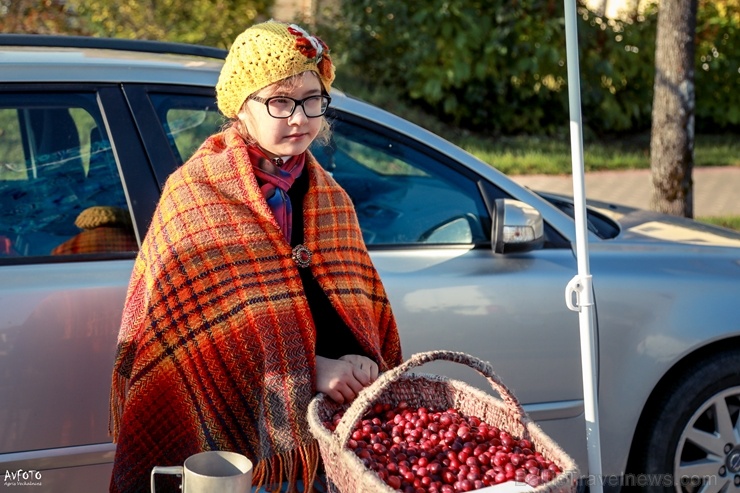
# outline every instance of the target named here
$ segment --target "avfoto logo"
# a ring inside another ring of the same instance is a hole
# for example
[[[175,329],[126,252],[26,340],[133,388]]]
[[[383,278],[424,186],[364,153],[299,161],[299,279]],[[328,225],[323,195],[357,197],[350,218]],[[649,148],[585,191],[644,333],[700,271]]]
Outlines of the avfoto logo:
[[[4,480],[5,486],[40,486],[42,475],[40,471],[34,470],[28,470],[28,471],[20,469],[16,471],[5,471]]]

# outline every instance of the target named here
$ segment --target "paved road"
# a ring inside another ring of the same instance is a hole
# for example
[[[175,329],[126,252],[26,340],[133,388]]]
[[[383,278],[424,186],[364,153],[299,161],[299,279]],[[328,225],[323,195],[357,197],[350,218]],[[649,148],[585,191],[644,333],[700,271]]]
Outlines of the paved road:
[[[707,217],[729,215],[740,215],[740,167],[703,167],[694,169],[692,174],[695,186],[694,195],[694,217]],[[620,204],[648,209],[651,193],[650,170],[632,170],[630,171],[606,171],[586,173],[585,186],[587,198],[612,202]],[[571,175],[515,175],[511,176],[515,181],[532,189],[569,195],[573,195],[573,183]]]

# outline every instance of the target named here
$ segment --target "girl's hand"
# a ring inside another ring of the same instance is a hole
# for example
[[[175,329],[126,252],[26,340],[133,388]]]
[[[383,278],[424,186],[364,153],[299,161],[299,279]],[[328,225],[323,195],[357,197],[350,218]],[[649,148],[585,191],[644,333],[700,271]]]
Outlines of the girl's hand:
[[[363,388],[371,383],[377,376],[377,365],[366,357],[357,355],[347,355],[335,360],[316,355],[316,366],[317,390],[325,394],[335,401],[341,404],[351,402]]]
[[[372,360],[364,356],[351,354],[340,357],[339,359],[351,363],[355,369],[354,373],[357,378],[362,381],[364,386],[368,386],[377,379],[379,370],[377,364]]]

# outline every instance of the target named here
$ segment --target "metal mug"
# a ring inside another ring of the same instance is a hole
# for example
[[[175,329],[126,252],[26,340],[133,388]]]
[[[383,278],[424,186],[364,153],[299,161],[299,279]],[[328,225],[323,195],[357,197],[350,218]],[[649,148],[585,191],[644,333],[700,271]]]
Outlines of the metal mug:
[[[151,492],[155,493],[155,474],[162,474],[177,475],[182,476],[181,489],[183,493],[247,493],[251,491],[252,473],[253,466],[251,461],[243,455],[237,453],[225,451],[208,451],[193,455],[187,458],[182,466],[155,466],[151,473]]]

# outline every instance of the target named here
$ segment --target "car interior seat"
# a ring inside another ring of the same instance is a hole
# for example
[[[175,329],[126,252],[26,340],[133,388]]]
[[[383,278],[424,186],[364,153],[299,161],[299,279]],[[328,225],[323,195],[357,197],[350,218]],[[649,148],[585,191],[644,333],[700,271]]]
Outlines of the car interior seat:
[[[85,177],[85,173],[80,152],[80,140],[77,127],[67,108],[47,108],[49,109],[31,110],[31,119],[36,141],[38,145],[37,150],[36,179],[48,181],[50,185],[64,186],[69,187],[69,192],[74,192],[83,184]]]
[[[138,250],[138,246],[123,190],[111,144],[97,126],[90,131],[89,165],[84,190],[80,191],[81,202],[85,207],[75,219],[75,224],[81,231],[71,238],[55,247],[51,252],[52,255],[88,254],[112,252],[134,252]]]
[[[80,152],[80,141],[77,126],[68,108],[20,108],[18,112],[18,121],[23,139],[23,149],[26,157],[24,163],[18,163],[19,171],[12,178],[0,182],[0,234],[10,239],[16,252],[21,255],[47,255],[52,247],[65,239],[78,233],[79,229],[73,223],[83,208],[78,194],[85,181],[85,172]]]
[[[114,206],[127,209],[127,204],[111,143],[98,126],[91,128],[90,134],[89,165],[85,187],[84,200],[87,206]]]
[[[44,202],[41,211],[42,217],[36,218],[39,231],[62,236],[76,234],[78,230],[74,225],[74,220],[83,208],[80,193],[84,186],[85,172],[80,151],[80,140],[78,130],[68,108],[45,108],[30,111],[35,140],[38,144],[36,152],[35,175],[32,186],[36,189],[37,195]]]

